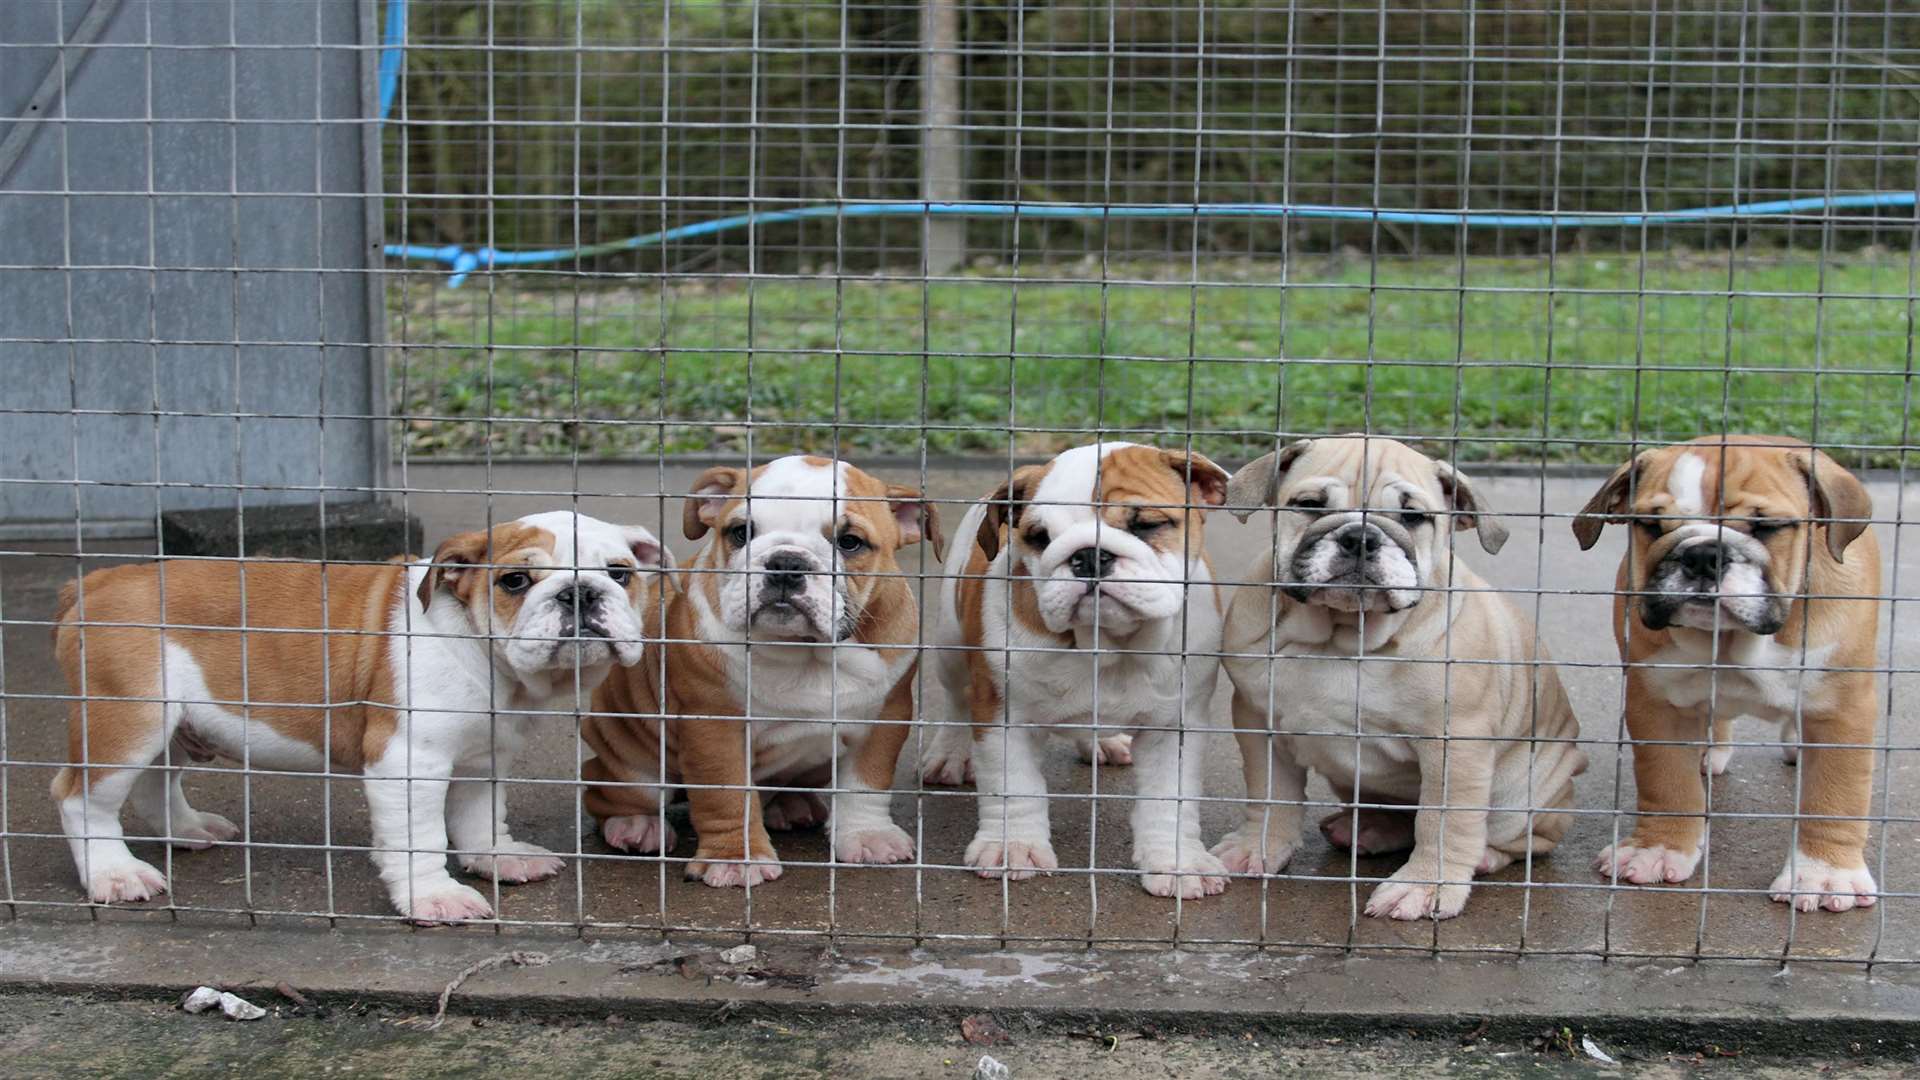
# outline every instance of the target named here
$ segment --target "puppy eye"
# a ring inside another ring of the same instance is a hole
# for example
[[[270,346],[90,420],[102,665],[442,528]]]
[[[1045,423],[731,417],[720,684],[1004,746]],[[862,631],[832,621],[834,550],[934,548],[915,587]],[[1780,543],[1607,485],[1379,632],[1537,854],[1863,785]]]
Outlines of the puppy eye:
[[[836,546],[842,553],[853,554],[863,551],[868,547],[866,540],[854,532],[841,532],[836,539]]]
[[[1170,520],[1158,518],[1140,518],[1131,522],[1128,528],[1130,533],[1137,537],[1143,537],[1172,524]]]
[[[1313,513],[1325,510],[1328,504],[1325,496],[1321,494],[1299,495],[1289,501],[1287,508],[1308,513]]]
[[[1417,510],[1406,510],[1401,513],[1400,517],[1402,524],[1409,528],[1416,528],[1426,525],[1431,519],[1432,515],[1428,512]]]
[[[496,586],[508,594],[517,594],[525,591],[532,585],[532,579],[529,573],[516,571],[503,574],[496,580]]]
[[[607,572],[612,581],[621,587],[625,587],[631,578],[633,573],[632,568],[622,565],[610,565]]]
[[[725,533],[727,541],[731,546],[738,548],[746,546],[751,538],[751,525],[746,523],[732,525]]]
[[[1050,542],[1050,536],[1046,529],[1037,528],[1028,531],[1025,535],[1028,545],[1038,550],[1046,548]]]
[[[1789,527],[1792,523],[1788,521],[1778,520],[1755,520],[1750,523],[1750,533],[1756,539],[1763,540]]]
[[[1658,519],[1646,518],[1635,519],[1635,525],[1650,539],[1656,540],[1665,534],[1661,523]]]

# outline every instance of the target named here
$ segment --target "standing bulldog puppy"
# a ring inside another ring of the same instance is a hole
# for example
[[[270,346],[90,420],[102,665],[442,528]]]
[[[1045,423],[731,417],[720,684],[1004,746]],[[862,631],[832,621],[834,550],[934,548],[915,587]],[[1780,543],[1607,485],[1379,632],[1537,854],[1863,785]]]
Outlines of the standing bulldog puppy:
[[[1608,522],[1632,522],[1631,544],[1615,578],[1614,631],[1627,671],[1626,723],[1632,739],[1640,818],[1632,834],[1599,853],[1596,871],[1635,884],[1681,882],[1692,876],[1702,853],[1706,805],[1701,754],[1712,735],[1725,742],[1733,716],[1750,715],[1780,723],[1790,764],[1798,754],[1802,770],[1797,843],[1771,886],[1772,900],[1837,912],[1874,904],[1878,888],[1864,860],[1879,696],[1875,672],[1880,565],[1869,494],[1858,480],[1822,451],[1784,437],[1728,435],[1643,452],[1614,472],[1572,524],[1582,548],[1591,548]]]
[[[895,553],[924,539],[940,547],[937,514],[917,490],[884,482],[843,462],[792,455],[749,470],[720,466],[701,475],[685,501],[685,536],[708,542],[647,611],[650,646],[643,661],[615,674],[597,696],[582,736],[597,755],[584,764],[586,809],[600,819],[607,843],[626,850],[667,852],[677,840],[660,813],[675,786],[685,782],[699,845],[685,873],[712,886],[754,886],[783,872],[767,831],[831,822],[834,855],[840,862],[893,863],[913,857],[913,841],[889,816],[894,768],[913,716],[917,603]],[[749,784],[799,788],[834,786],[829,805],[810,791],[749,793]]]
[[[1463,910],[1473,877],[1552,849],[1568,829],[1574,777],[1585,769],[1574,713],[1530,621],[1453,555],[1450,533],[1473,527],[1487,552],[1496,553],[1507,538],[1462,474],[1391,439],[1356,436],[1301,440],[1240,470],[1228,489],[1234,507],[1276,506],[1274,548],[1250,565],[1233,597],[1223,644],[1249,801],[1246,822],[1213,850],[1234,873],[1273,873],[1285,866],[1299,845],[1307,769],[1325,776],[1343,802],[1418,805],[1417,811],[1342,809],[1321,821],[1330,842],[1366,855],[1413,848],[1409,862],[1373,891],[1365,913],[1398,919],[1449,918]]]
[[[363,773],[372,829],[372,856],[396,909],[420,923],[490,918],[488,900],[447,873],[449,842],[463,870],[511,884],[552,877],[563,865],[551,851],[512,838],[500,785],[532,720],[513,713],[577,709],[576,690],[591,691],[617,663],[633,663],[643,652],[635,599],[662,564],[663,551],[651,532],[559,510],[451,537],[428,560],[402,559],[376,565],[177,560],[96,570],[62,592],[54,650],[76,696],[70,715],[70,762],[54,778],[53,791],[80,875],[95,903],[147,900],[169,889],[165,875],[129,852],[119,820],[123,803],[181,847],[200,848],[241,838],[234,823],[188,804],[179,772],[159,767],[170,743],[172,764],[223,757],[256,769]]]
[[[1045,465],[1025,466],[963,518],[959,535],[970,539],[948,556],[935,641],[958,649],[940,654],[942,665],[965,664],[965,672],[946,670],[939,681],[952,693],[964,692],[971,724],[938,727],[927,759],[963,771],[971,752],[979,797],[979,824],[964,859],[982,875],[1024,879],[1059,866],[1050,841],[1048,795],[1039,760],[1040,736],[1051,724],[1091,725],[1131,732],[1136,794],[1132,815],[1133,859],[1148,893],[1196,898],[1225,889],[1224,867],[1201,844],[1195,796],[1200,789],[1201,749],[1184,731],[1204,722],[1217,677],[1221,610],[1204,552],[1203,513],[1224,501],[1227,474],[1202,456],[1115,441],[1067,450]],[[1093,738],[1076,732],[1089,754],[1125,745]]]

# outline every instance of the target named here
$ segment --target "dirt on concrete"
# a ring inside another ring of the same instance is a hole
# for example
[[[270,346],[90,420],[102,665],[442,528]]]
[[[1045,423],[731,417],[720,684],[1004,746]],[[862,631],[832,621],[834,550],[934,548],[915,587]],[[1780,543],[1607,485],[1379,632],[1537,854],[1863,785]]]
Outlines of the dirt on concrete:
[[[1822,1057],[1762,1057],[1736,1045],[1607,1046],[1596,1042],[1589,1051],[1582,1034],[1565,1028],[1512,1039],[1467,1036],[1414,1037],[1388,1029],[1366,1039],[1294,1037],[1231,1028],[1208,1034],[1167,1034],[1148,1029],[1034,1030],[1013,1015],[994,1021],[1004,1040],[988,1047],[967,1042],[960,1025],[940,1021],[772,1020],[717,1016],[703,1023],[628,1020],[616,1014],[592,1020],[451,1014],[437,1031],[426,1013],[380,1005],[300,1006],[271,994],[256,1001],[270,1010],[266,1019],[244,1023],[186,1013],[170,1001],[37,994],[8,995],[0,1012],[0,1037],[9,1048],[8,1076],[167,1077],[209,1075],[386,1076],[540,1075],[578,1077],[901,1078],[966,1080],[986,1053],[1007,1066],[1012,1080],[1046,1077],[1202,1080],[1294,1074],[1342,1079],[1402,1075],[1491,1077],[1581,1075],[1804,1077],[1833,1072],[1864,1079],[1911,1075],[1919,1060],[1863,1045]]]

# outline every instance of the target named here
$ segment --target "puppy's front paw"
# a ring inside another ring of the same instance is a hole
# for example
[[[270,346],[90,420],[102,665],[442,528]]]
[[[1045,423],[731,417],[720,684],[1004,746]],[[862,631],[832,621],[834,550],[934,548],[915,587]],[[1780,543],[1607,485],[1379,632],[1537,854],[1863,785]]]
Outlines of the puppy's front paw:
[[[198,812],[192,820],[176,819],[173,824],[173,846],[194,850],[204,850],[216,843],[231,841],[241,836],[241,829],[223,816],[206,812]]]
[[[690,880],[699,880],[712,887],[723,888],[756,886],[779,879],[784,869],[771,853],[754,857],[749,861],[718,861],[725,856],[697,852],[694,860],[689,862],[686,868],[686,877]]]
[[[1133,764],[1132,735],[1120,734],[1097,739],[1086,738],[1076,739],[1076,747],[1081,760],[1088,764],[1123,766]]]
[[[1025,880],[1058,868],[1058,860],[1049,842],[1044,839],[1024,841],[1010,839],[1003,845],[999,836],[977,835],[967,848],[964,858],[967,865],[975,868],[980,877],[992,879],[1004,876],[1013,881]]]
[[[423,926],[442,925],[492,918],[493,912],[487,900],[475,889],[448,879],[445,883],[414,891],[410,899],[405,890],[396,891],[395,904],[413,923]]]
[[[1594,871],[1610,879],[1617,874],[1619,881],[1640,885],[1683,882],[1692,876],[1700,858],[1701,850],[1684,851],[1656,844],[1643,846],[1631,838],[1616,845],[1610,845],[1599,853],[1593,864]]]
[[[549,850],[534,844],[518,841],[509,841],[498,846],[494,852],[485,854],[462,854],[458,859],[460,867],[474,875],[508,884],[522,884],[546,879],[558,875],[564,867],[563,861]]]
[[[1365,857],[1410,849],[1415,843],[1415,814],[1410,811],[1392,811],[1375,808],[1359,808],[1357,813],[1353,810],[1339,810],[1323,819],[1319,824],[1323,836],[1335,847],[1352,850],[1358,855]]]
[[[789,831],[810,828],[825,822],[830,809],[824,799],[811,792],[783,792],[770,797],[763,807],[763,824],[770,831]]]
[[[1151,895],[1192,900],[1219,894],[1226,889],[1228,868],[1221,859],[1199,848],[1197,844],[1192,854],[1183,850],[1181,858],[1176,862],[1169,851],[1164,857],[1139,860],[1141,886]]]
[[[1278,873],[1287,866],[1297,846],[1284,830],[1269,828],[1263,840],[1261,826],[1249,823],[1228,834],[1211,849],[1211,854],[1219,859],[1227,873],[1257,875]]]
[[[1838,867],[1802,852],[1796,852],[1770,886],[1771,900],[1791,904],[1797,911],[1806,912],[1822,909],[1832,912],[1844,912],[1857,907],[1869,907],[1877,902],[1877,885],[1870,871],[1864,865],[1854,868]]]
[[[969,746],[963,743],[955,748],[945,748],[935,741],[922,755],[919,767],[920,776],[925,784],[944,786],[961,786],[975,782],[975,772]]]
[[[1436,885],[1433,880],[1436,876],[1429,867],[1416,870],[1408,865],[1378,885],[1371,895],[1364,911],[1369,917],[1384,917],[1404,921],[1431,918],[1436,920],[1454,918],[1463,910],[1471,888],[1467,882],[1444,881]]]
[[[603,839],[611,846],[619,850],[636,853],[667,853],[677,844],[677,837],[673,827],[657,814],[631,815],[608,818],[602,824]]]
[[[834,837],[835,856],[841,861],[868,864],[887,864],[910,860],[914,853],[913,841],[905,831],[891,822],[882,827],[836,830]]]
[[[168,892],[166,876],[151,865],[130,856],[105,866],[101,864],[102,860],[95,860],[88,884],[89,899],[95,903],[112,903],[144,901],[156,898]]]

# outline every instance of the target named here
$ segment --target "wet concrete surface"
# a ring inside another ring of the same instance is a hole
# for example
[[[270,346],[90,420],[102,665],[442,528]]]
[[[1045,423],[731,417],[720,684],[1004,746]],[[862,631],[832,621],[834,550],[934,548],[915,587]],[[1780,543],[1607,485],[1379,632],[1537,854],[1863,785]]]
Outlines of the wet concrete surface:
[[[1914,780],[1920,773],[1920,712],[1913,675],[1920,650],[1909,633],[1894,635],[1890,716],[1883,718],[1874,810],[1892,819],[1873,828],[1869,856],[1886,896],[1873,910],[1793,915],[1763,892],[1787,856],[1795,775],[1772,748],[1743,747],[1715,786],[1710,875],[1670,888],[1610,887],[1588,869],[1593,853],[1630,827],[1634,782],[1621,738],[1622,676],[1608,629],[1610,584],[1625,538],[1612,529],[1593,552],[1579,552],[1564,518],[1584,503],[1598,479],[1505,477],[1481,482],[1514,534],[1498,557],[1467,549],[1463,557],[1538,617],[1581,722],[1592,767],[1577,781],[1577,822],[1554,855],[1484,878],[1458,920],[1396,924],[1359,914],[1373,881],[1393,871],[1401,857],[1351,859],[1312,834],[1283,877],[1235,880],[1222,896],[1178,904],[1144,894],[1130,869],[1126,800],[1089,800],[1093,776],[1064,743],[1052,746],[1047,768],[1060,873],[1025,883],[986,882],[958,864],[975,823],[971,791],[920,786],[911,743],[899,766],[893,815],[920,843],[919,866],[829,869],[821,831],[775,836],[789,870],[781,880],[748,893],[681,881],[679,865],[694,849],[682,818],[680,846],[665,860],[622,856],[602,843],[569,784],[582,754],[570,724],[544,718],[510,796],[516,835],[574,857],[559,879],[498,891],[504,920],[649,933],[675,929],[910,941],[1247,942],[1275,947],[1920,961],[1920,832]],[[264,922],[324,925],[325,915],[348,919],[356,933],[392,928],[390,909],[362,849],[370,839],[358,783],[199,771],[187,780],[193,803],[247,825],[249,844],[167,856],[156,842],[135,841],[135,852],[173,874],[172,901],[104,910],[86,908],[46,787],[66,748],[64,704],[34,696],[64,692],[42,621],[75,568],[70,547],[15,545],[0,561],[0,614],[4,614],[4,898],[23,921],[220,921],[217,912],[283,913]],[[406,471],[406,509],[424,519],[428,543],[493,520],[574,505],[595,516],[650,525],[684,557],[679,497],[700,469],[668,465],[414,465]],[[1196,744],[1207,760],[1202,823],[1209,844],[1239,821],[1242,784],[1222,679],[1209,733]],[[1221,579],[1236,579],[1267,546],[1267,525],[1211,515],[1208,546]],[[935,470],[924,481],[950,524],[999,478],[980,470]],[[1907,595],[1920,567],[1920,539],[1880,524],[1889,577]],[[1133,789],[1126,769],[1101,769],[1099,789],[1119,796]],[[1879,516],[1895,517],[1896,485],[1872,484]],[[94,553],[144,554],[152,548],[123,541],[89,546]],[[1882,613],[1903,628],[1917,616],[1906,601]],[[1772,730],[1754,723],[1739,729],[1744,740],[1772,740]],[[1331,803],[1332,793],[1316,779],[1308,795]],[[914,483],[914,471],[894,469],[884,479]]]

